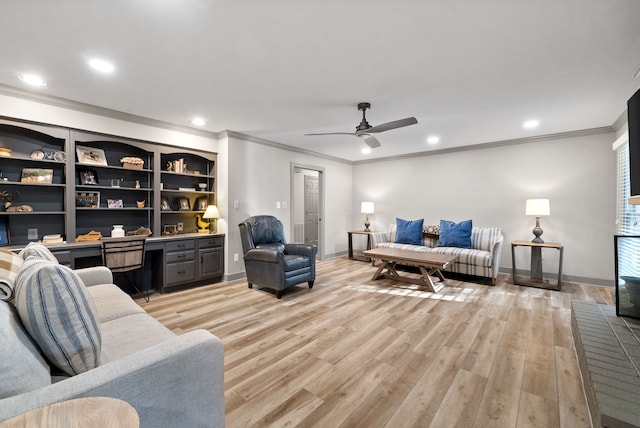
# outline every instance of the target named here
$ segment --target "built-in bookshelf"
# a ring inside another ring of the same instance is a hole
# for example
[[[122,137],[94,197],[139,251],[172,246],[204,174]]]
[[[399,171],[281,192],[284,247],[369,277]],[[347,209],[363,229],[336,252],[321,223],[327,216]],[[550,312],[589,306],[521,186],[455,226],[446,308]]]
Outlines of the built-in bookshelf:
[[[4,209],[4,200],[0,200],[0,244],[20,245],[39,240],[45,235],[61,234],[67,242],[74,242],[78,236],[97,231],[109,237],[114,224],[123,225],[126,232],[142,227],[151,229],[153,236],[162,236],[166,225],[176,227],[170,232],[178,234],[196,232],[198,228],[198,216],[202,216],[207,206],[216,202],[216,154],[165,145],[66,128],[0,118],[0,191],[14,208]],[[26,206],[24,210],[14,211],[16,206]]]

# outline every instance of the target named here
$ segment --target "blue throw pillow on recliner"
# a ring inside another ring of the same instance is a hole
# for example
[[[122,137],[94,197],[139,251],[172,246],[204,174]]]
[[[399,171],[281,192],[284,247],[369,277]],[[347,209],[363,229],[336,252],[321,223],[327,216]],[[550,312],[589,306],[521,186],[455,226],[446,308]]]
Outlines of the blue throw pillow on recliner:
[[[456,223],[450,221],[442,220],[440,222],[440,233],[438,243],[438,247],[449,247],[468,248],[472,248],[471,240],[472,220],[468,220]]]
[[[411,221],[404,220],[396,217],[396,238],[395,243],[418,245],[423,245],[422,238],[423,219]]]

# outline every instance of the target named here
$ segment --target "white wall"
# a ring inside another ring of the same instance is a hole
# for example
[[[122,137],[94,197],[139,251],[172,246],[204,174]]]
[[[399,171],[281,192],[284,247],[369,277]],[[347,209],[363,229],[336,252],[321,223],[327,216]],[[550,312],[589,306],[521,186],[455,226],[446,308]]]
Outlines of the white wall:
[[[614,277],[613,235],[615,231],[616,162],[611,147],[616,135],[612,132],[602,134],[477,149],[427,156],[378,162],[360,163],[354,166],[353,226],[360,227],[362,220],[359,211],[360,200],[375,201],[375,214],[370,216],[373,228],[385,231],[396,216],[407,219],[424,218],[427,224],[438,224],[441,219],[456,221],[472,219],[474,225],[501,227],[505,238],[500,265],[509,272],[512,265],[510,242],[516,240],[531,240],[536,218],[524,216],[526,198],[550,198],[551,216],[541,218],[542,238],[549,242],[561,242],[564,246],[564,273],[571,279],[595,279],[599,283],[612,284]],[[557,272],[557,250],[544,250],[544,272]],[[528,254],[523,246],[516,261],[518,270],[529,267]]]
[[[323,171],[324,187],[323,215],[324,230],[323,245],[321,249],[323,258],[346,252],[346,232],[351,224],[352,186],[352,164],[302,153],[250,140],[234,134],[219,140],[221,146],[225,145],[228,152],[228,199],[229,211],[225,218],[228,223],[228,232],[227,247],[228,255],[225,270],[227,277],[234,278],[244,272],[241,244],[237,225],[250,216],[263,214],[277,216],[284,224],[286,237],[290,240],[293,236],[291,196],[291,163],[317,168]],[[276,201],[286,202],[287,208],[276,209]],[[239,254],[238,262],[232,261],[235,253]],[[238,208],[234,208],[233,202],[238,200]]]

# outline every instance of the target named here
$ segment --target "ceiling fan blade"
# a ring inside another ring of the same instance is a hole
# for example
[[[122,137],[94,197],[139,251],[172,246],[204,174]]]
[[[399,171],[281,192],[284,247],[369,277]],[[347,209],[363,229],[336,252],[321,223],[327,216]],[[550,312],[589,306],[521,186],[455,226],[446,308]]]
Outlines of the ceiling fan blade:
[[[328,133],[307,133],[303,135],[308,136],[313,136],[332,135],[350,135],[354,136],[358,135],[354,133],[342,132],[330,132]]]
[[[381,146],[381,144],[375,137],[370,135],[365,134],[360,136],[369,147],[373,149]]]
[[[407,118],[394,121],[384,123],[370,128],[365,131],[367,133],[377,133],[399,128],[412,125],[418,123],[416,117],[411,117]]]

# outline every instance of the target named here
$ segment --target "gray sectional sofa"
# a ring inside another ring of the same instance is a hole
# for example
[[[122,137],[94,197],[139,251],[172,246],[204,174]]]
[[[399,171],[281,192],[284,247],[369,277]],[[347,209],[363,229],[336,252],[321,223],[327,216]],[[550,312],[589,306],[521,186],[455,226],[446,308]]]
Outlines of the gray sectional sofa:
[[[457,261],[448,267],[447,271],[476,276],[490,278],[492,286],[496,284],[499,269],[502,247],[504,239],[500,228],[488,227],[473,227],[471,231],[471,240],[472,248],[444,247],[438,246],[439,230],[439,225],[423,225],[422,245],[396,243],[396,224],[391,224],[388,232],[379,232],[372,235],[372,247],[395,248],[416,251],[458,255]]]
[[[65,267],[52,266],[49,261],[48,269],[74,273],[84,285],[89,296],[88,307],[95,309],[95,331],[99,332],[99,354],[94,362],[90,358],[79,362],[97,365],[78,374],[69,375],[56,368],[33,334],[29,333],[23,311],[28,306],[20,302],[19,273],[14,301],[0,301],[0,336],[3,342],[0,352],[0,421],[61,401],[82,397],[102,396],[119,398],[130,404],[138,413],[141,427],[224,427],[223,352],[222,342],[208,331],[202,330],[176,335],[150,316],[126,294],[113,284],[111,272],[105,266],[72,271]],[[53,286],[67,285],[67,279]],[[28,263],[31,257],[24,262],[23,270]]]

